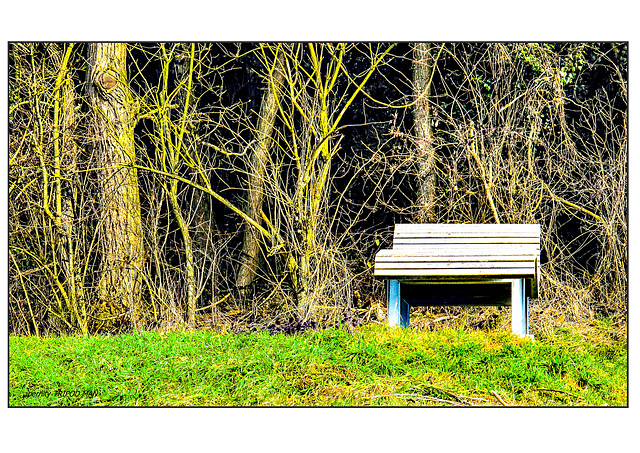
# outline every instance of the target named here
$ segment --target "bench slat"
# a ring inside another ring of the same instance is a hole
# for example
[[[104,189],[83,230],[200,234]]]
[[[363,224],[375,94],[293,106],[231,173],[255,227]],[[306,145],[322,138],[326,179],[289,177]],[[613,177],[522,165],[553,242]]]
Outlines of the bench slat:
[[[522,234],[540,237],[540,225],[536,224],[396,224],[394,232],[401,235],[411,233],[428,234],[426,235],[439,234],[463,234],[472,233],[495,234]]]
[[[459,235],[464,236],[471,235],[502,236],[528,236],[532,237],[539,236],[539,230],[535,229],[525,229],[521,230],[511,229],[478,229],[472,228],[459,230],[457,229],[439,229],[431,231],[430,230],[416,229],[396,228],[394,231],[394,235],[400,236],[407,235],[440,236],[444,236]]]
[[[469,277],[492,276],[500,276],[505,278],[512,277],[519,277],[534,276],[534,268],[488,268],[448,269],[406,269],[382,269],[376,270],[376,277],[382,277],[403,279],[409,277],[431,277],[437,279],[437,277]]]
[[[444,262],[440,261],[432,262],[424,262],[426,261],[417,262],[413,261],[401,262],[376,262],[376,270],[391,269],[408,269],[412,268],[421,269],[444,269],[449,268],[453,269],[457,268],[461,269],[482,268],[527,268],[532,274],[535,270],[535,261],[462,261]]]
[[[449,256],[464,255],[512,255],[539,256],[540,252],[540,247],[536,244],[502,244],[480,243],[468,244],[456,243],[454,244],[407,244],[395,245],[393,249],[385,249],[393,252],[383,252],[382,255],[392,254],[405,255],[415,255],[419,256],[424,255]]]
[[[458,244],[513,244],[517,245],[522,244],[539,244],[539,237],[517,237],[512,238],[504,237],[487,237],[483,236],[473,237],[468,237],[452,236],[450,237],[400,237],[394,238],[393,245],[394,248],[399,245],[408,244],[406,245],[425,244],[443,244],[447,245]]]
[[[492,234],[479,233],[457,234],[435,234],[417,233],[415,234],[394,234],[393,239],[394,243],[400,240],[407,241],[407,240],[428,239],[444,241],[448,241],[456,239],[466,240],[481,239],[493,239],[497,241],[511,242],[526,241],[532,241],[539,240],[539,236],[527,234],[523,235],[511,234],[513,235],[503,234]]]
[[[376,265],[387,263],[397,263],[418,262],[427,263],[450,262],[527,262],[534,266],[535,256],[513,255],[467,255],[445,256],[427,256],[405,255],[384,255],[382,256],[377,256],[375,260]]]
[[[384,254],[390,253],[407,254],[449,254],[463,254],[467,253],[471,255],[476,254],[496,255],[497,254],[539,254],[539,244],[417,244],[419,245],[395,247],[392,249],[383,249],[378,252]]]

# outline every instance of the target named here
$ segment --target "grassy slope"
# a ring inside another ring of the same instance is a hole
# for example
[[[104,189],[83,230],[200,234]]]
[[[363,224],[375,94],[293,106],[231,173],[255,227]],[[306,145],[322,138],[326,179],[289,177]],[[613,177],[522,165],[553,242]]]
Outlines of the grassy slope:
[[[208,331],[163,333],[151,332],[115,336],[63,337],[10,337],[10,359],[9,364],[10,406],[175,405],[454,405],[627,405],[627,363],[626,342],[609,338],[588,342],[569,330],[561,330],[532,342],[518,339],[505,332],[483,332],[453,329],[430,332],[393,329],[370,324],[351,333],[344,330],[313,331],[291,336],[264,333],[219,335]]]

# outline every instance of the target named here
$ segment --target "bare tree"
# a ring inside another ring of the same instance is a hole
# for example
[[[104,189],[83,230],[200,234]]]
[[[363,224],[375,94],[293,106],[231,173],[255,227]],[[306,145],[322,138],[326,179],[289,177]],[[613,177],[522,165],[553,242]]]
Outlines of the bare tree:
[[[181,158],[181,152],[189,152],[182,149],[190,145],[186,141],[185,133],[189,125],[192,96],[192,83],[194,71],[195,46],[192,42],[187,51],[180,55],[180,61],[176,62],[177,82],[176,88],[170,93],[168,87],[170,66],[178,48],[175,44],[169,52],[164,44],[160,44],[162,63],[161,87],[159,93],[159,103],[157,117],[158,131],[156,136],[159,147],[162,151],[162,165],[164,170],[173,173],[178,173],[182,165]],[[195,324],[196,296],[197,292],[192,241],[188,222],[183,214],[178,198],[178,180],[172,179],[167,182],[166,191],[168,195],[172,211],[178,224],[184,246],[187,325],[193,328]],[[172,99],[176,99],[179,112],[173,118],[170,112]]]
[[[277,91],[281,90],[284,77],[282,50],[276,50],[277,55],[268,55],[263,46],[263,56],[267,74],[266,81],[266,87],[262,99],[256,132],[251,148],[249,165],[247,169],[246,200],[245,213],[259,223],[262,223],[262,214],[265,186],[265,179],[272,139],[272,134],[278,109],[278,102]],[[254,280],[260,260],[260,234],[247,223],[244,229],[240,262],[236,283],[237,287],[245,294],[246,289]]]

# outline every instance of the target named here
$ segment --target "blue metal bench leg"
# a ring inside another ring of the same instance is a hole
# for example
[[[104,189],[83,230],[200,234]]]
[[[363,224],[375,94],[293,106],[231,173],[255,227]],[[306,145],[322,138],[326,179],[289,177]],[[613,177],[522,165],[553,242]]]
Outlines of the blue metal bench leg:
[[[388,287],[388,303],[387,312],[388,322],[390,326],[408,327],[409,323],[409,304],[401,299],[400,286],[400,281],[396,280],[389,280]]]
[[[511,294],[512,316],[512,332],[516,335],[523,337],[528,337],[528,323],[527,302],[524,290],[524,279],[514,279],[511,284]]]
[[[409,304],[405,301],[401,299],[400,306],[400,311],[401,315],[400,324],[401,327],[405,328],[409,326]]]

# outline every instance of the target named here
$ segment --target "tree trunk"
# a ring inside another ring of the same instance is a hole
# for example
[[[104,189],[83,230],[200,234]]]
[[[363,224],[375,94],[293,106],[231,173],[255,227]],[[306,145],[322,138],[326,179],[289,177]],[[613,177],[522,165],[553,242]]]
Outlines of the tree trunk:
[[[126,58],[127,54],[126,43],[94,43],[89,45],[87,80],[87,93],[92,115],[90,137],[97,157],[101,215],[100,219],[102,263],[98,294],[101,303],[114,319],[126,315],[134,328],[139,328],[141,321],[140,293],[141,269],[143,260],[141,218],[137,173],[132,166],[135,162],[134,133],[135,112],[127,78]]]
[[[413,108],[414,120],[414,128],[416,139],[416,157],[418,161],[418,192],[417,196],[418,210],[416,214],[416,220],[421,223],[435,222],[435,188],[436,184],[435,163],[435,155],[433,147],[433,140],[432,117],[429,104],[429,100],[431,92],[431,80],[435,64],[432,52],[432,46],[428,43],[415,43],[413,50],[413,75],[414,93],[418,100]]]
[[[270,79],[262,99],[255,140],[249,166],[247,170],[248,177],[247,184],[247,196],[245,213],[250,217],[261,223],[261,216],[264,194],[266,166],[269,160],[269,152],[272,133],[278,108],[276,92],[283,83],[282,62],[280,58],[275,65],[272,78]],[[260,232],[250,225],[246,224],[244,228],[243,247],[240,258],[240,265],[237,276],[236,283],[244,299],[248,287],[253,283],[260,260]]]

